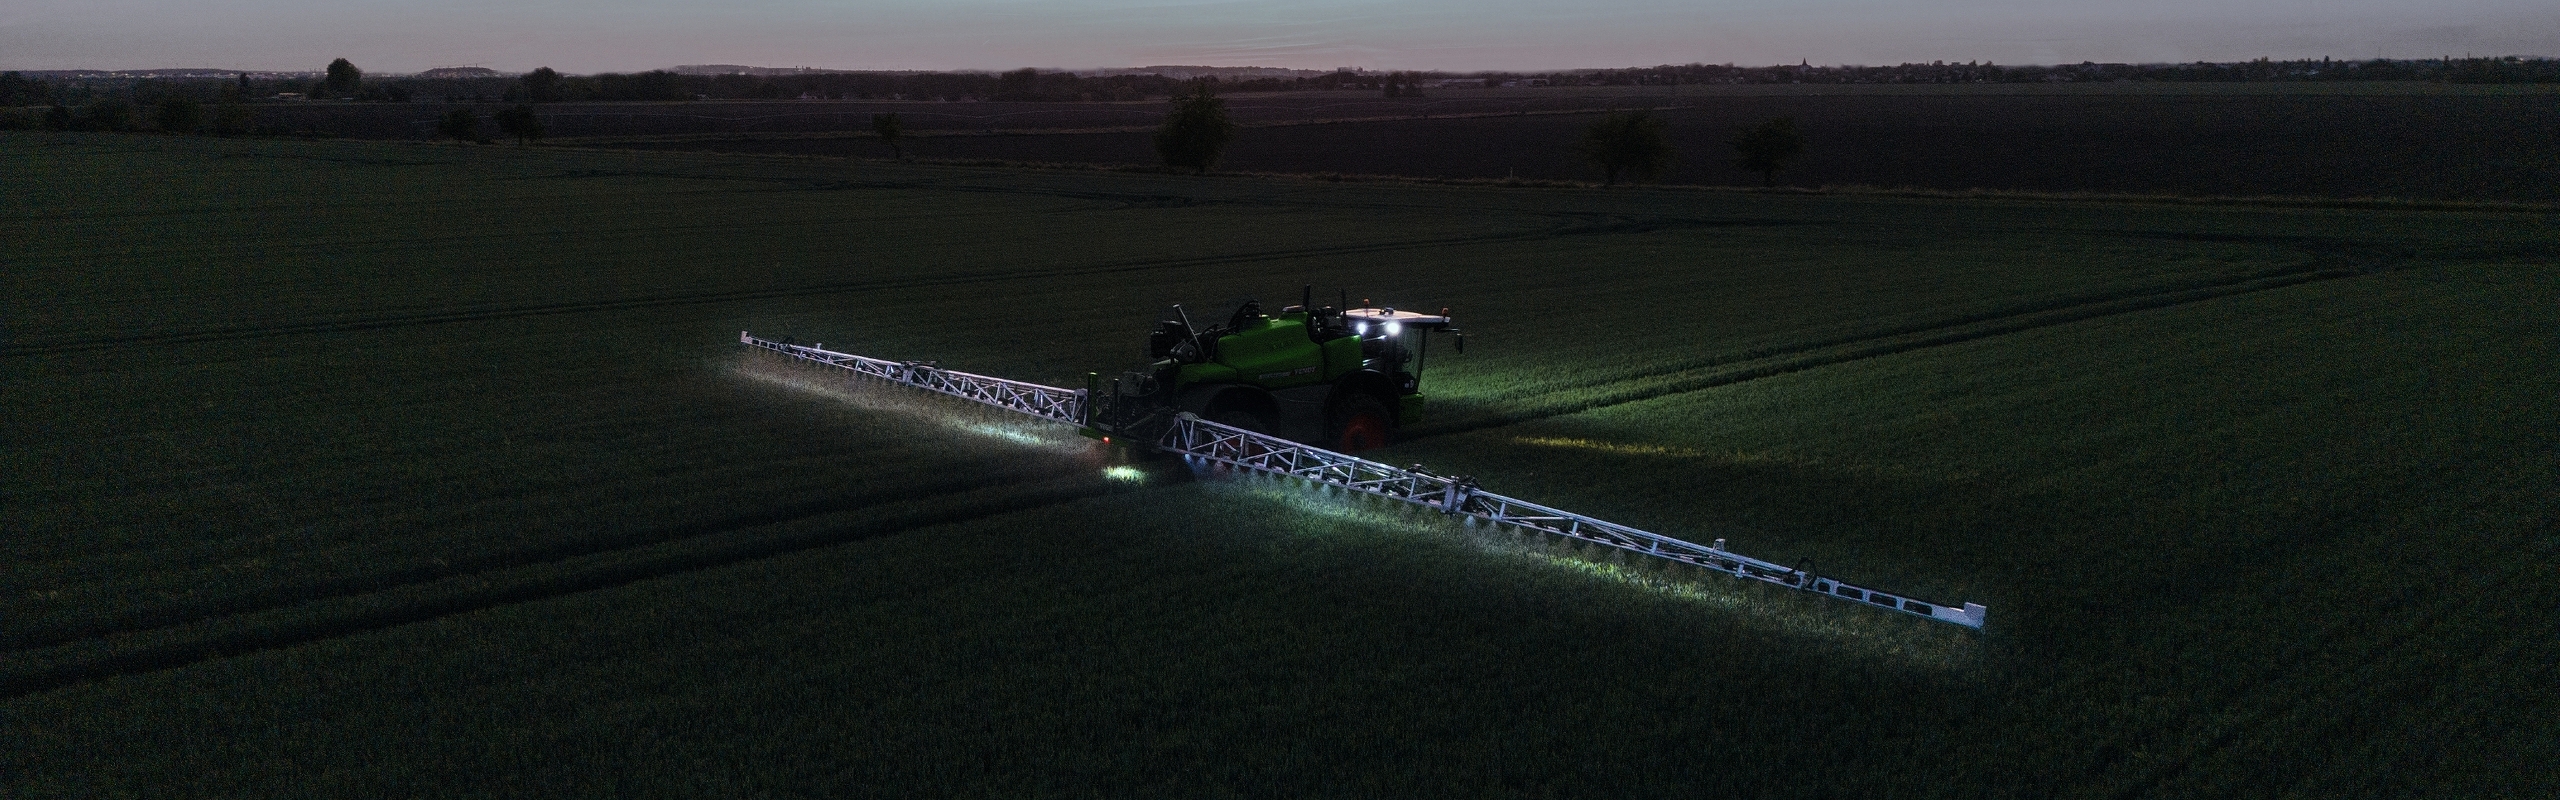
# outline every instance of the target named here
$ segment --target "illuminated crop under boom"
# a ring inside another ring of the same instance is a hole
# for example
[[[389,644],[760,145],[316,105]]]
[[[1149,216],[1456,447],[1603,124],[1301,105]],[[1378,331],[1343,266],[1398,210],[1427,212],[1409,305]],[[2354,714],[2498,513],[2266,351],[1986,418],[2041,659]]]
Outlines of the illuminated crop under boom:
[[[1415,504],[1438,512],[1596,544],[1868,606],[1979,629],[1985,625],[1986,607],[1976,603],[1940,604],[1863,586],[1725,550],[1723,539],[1702,545],[1484,491],[1473,478],[1432,474],[1420,467],[1401,468],[1184,414],[1174,415],[1159,432],[1127,441],[1151,441],[1154,449],[1187,459],[1294,478]],[[1088,393],[946,370],[929,363],[888,361],[756,338],[742,330],[741,343],[871,377],[940,392],[1044,419],[1090,426]]]

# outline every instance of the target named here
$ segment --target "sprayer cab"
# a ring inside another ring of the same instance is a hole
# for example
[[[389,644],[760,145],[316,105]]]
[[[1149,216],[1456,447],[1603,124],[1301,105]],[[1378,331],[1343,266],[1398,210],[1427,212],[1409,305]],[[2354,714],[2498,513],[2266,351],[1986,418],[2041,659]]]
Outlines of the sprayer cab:
[[[1369,357],[1372,367],[1383,373],[1401,375],[1399,394],[1408,394],[1417,392],[1431,333],[1453,332],[1453,347],[1463,352],[1463,334],[1454,332],[1446,312],[1436,315],[1386,308],[1364,308],[1346,310],[1340,315],[1362,341],[1364,354]]]

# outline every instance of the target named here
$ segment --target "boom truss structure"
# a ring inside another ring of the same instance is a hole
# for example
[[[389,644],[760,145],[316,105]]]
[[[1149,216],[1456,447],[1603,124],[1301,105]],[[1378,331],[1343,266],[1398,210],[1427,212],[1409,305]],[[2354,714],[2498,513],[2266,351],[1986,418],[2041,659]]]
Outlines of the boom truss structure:
[[[741,343],[832,366],[859,374],[938,392],[1016,412],[1055,421],[1085,425],[1086,392],[942,369],[931,362],[899,362],[828,351],[819,348],[756,338],[742,330]]]
[[[1586,542],[1868,606],[1978,629],[1985,625],[1986,608],[1978,603],[1943,604],[1867,587],[1729,551],[1722,539],[1703,545],[1485,491],[1471,477],[1434,475],[1419,466],[1400,468],[1183,414],[1175,416],[1153,443],[1155,449],[1195,461],[1292,478],[1406,502],[1446,514]],[[1088,425],[1088,392],[945,370],[927,362],[888,361],[758,338],[741,331],[742,343],[871,377],[922,388],[1045,419]]]

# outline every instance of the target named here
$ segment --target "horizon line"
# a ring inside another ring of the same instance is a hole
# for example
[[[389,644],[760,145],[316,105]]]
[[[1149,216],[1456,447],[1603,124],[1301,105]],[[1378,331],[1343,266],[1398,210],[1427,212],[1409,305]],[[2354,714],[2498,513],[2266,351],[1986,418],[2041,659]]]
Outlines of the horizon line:
[[[1074,68],[1058,67],[962,68],[944,69],[771,66],[731,63],[681,64],[634,70],[560,71],[563,75],[635,74],[721,67],[750,70],[840,73],[998,74],[1032,68],[1044,73],[1136,72],[1155,69],[1228,70],[1273,70],[1321,75],[1341,72],[1368,73],[1531,74],[1594,72],[1699,66],[1745,69],[1800,68],[1818,69],[1935,66],[2062,67],[2090,65],[2153,66],[2323,62],[2343,63],[2505,60],[2541,61],[2560,60],[2558,56],[2519,53],[2489,55],[2466,53],[2460,56],[2340,58],[2329,56],[2284,58],[2264,57],[2224,61],[2092,61],[2006,64],[1977,60],[1961,62],[1942,60],[1868,64],[1842,63],[1815,65],[1804,59],[1797,64],[1750,64],[1697,61],[1640,65],[1561,67],[1532,69],[1372,68],[1344,65],[1328,69],[1253,65],[1167,64]],[[0,73],[112,73],[175,72],[287,74],[322,74],[326,67],[294,69],[192,66],[132,68],[52,68],[18,67],[0,68]],[[411,77],[434,71],[456,69],[487,69],[502,76],[527,74],[533,70],[511,70],[465,64],[430,67],[413,71],[367,71],[368,76]]]

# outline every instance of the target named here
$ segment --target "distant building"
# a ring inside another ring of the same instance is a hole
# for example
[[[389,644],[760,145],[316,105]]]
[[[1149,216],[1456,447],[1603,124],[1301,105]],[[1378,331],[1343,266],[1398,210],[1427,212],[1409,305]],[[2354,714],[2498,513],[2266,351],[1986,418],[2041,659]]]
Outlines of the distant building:
[[[497,78],[504,77],[504,74],[489,68],[465,66],[463,67],[442,67],[430,69],[418,74],[414,77],[430,79],[454,79]]]

